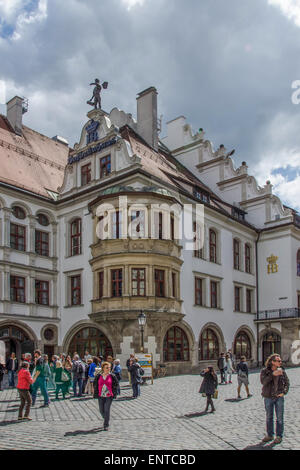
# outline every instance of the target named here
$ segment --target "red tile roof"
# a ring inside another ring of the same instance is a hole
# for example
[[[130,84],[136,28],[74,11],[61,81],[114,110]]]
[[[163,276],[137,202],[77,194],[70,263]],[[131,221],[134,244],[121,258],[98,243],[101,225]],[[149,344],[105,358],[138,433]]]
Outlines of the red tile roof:
[[[4,182],[20,188],[22,188],[42,196],[52,199],[51,195],[47,191],[57,192],[57,188],[62,184],[69,151],[69,147],[39,133],[25,126],[21,126],[23,135],[19,136],[14,133],[6,118],[0,114],[0,157],[1,161],[0,174],[0,182]]]

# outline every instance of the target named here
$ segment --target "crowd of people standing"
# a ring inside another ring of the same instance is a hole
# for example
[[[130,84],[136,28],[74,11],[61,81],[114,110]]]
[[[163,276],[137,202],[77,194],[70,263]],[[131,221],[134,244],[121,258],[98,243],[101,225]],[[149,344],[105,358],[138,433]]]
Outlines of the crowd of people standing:
[[[23,354],[21,359],[20,366],[14,352],[6,362],[5,367],[0,361],[0,390],[2,390],[2,382],[4,373],[8,373],[8,386],[14,389],[16,379],[20,400],[19,415],[18,419],[32,420],[29,415],[31,407],[35,405],[38,391],[42,394],[44,403],[41,407],[48,407],[50,403],[49,392],[54,392],[56,400],[65,399],[69,397],[82,397],[86,395],[99,400],[99,411],[104,420],[104,429],[108,430],[111,403],[114,398],[121,394],[120,382],[122,378],[122,371],[120,360],[108,355],[105,361],[103,357],[91,356],[87,350],[82,359],[76,351],[72,357],[67,354],[53,355],[50,360],[47,354],[42,355],[40,350],[35,350],[33,356],[29,353]],[[140,397],[140,386],[144,372],[135,356],[131,354],[127,362],[127,366],[134,399]],[[24,407],[26,412],[23,417]]]

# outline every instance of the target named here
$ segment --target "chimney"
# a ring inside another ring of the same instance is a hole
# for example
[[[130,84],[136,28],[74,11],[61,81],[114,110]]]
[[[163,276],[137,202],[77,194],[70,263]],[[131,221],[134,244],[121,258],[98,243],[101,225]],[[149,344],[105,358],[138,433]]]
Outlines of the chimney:
[[[7,118],[9,122],[14,130],[18,135],[22,135],[22,114],[28,110],[23,107],[23,103],[24,99],[20,97],[16,96],[10,100],[7,104]]]
[[[156,150],[158,149],[158,141],[157,118],[157,91],[155,87],[151,87],[139,93],[138,92],[137,103],[137,131],[146,142],[152,147]]]

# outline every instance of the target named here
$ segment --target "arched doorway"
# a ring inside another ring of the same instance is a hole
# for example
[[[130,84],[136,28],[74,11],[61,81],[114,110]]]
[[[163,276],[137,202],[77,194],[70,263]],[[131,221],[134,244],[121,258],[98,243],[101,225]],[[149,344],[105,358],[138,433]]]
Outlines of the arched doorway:
[[[272,354],[276,353],[280,355],[281,353],[281,336],[273,332],[268,332],[270,333],[265,334],[262,341],[263,365],[264,364],[265,364],[267,358]]]
[[[247,332],[243,330],[242,330],[240,331],[239,331],[235,339],[234,346],[234,353],[236,360],[240,360],[241,356],[245,356],[247,360],[251,359],[251,341],[249,336]]]
[[[176,326],[169,328],[166,334],[164,339],[163,348],[163,354],[164,362],[189,361],[189,344],[186,333],[180,328]]]
[[[17,358],[20,360],[21,359],[21,355],[28,352],[32,354],[35,347],[34,343],[27,334],[24,330],[16,326],[10,326],[6,326],[0,327],[0,340],[5,346],[5,361],[9,358],[12,353],[15,353]]]
[[[199,361],[208,360],[218,360],[220,351],[218,337],[212,328],[206,328],[202,333],[200,338],[199,345]]]
[[[113,356],[113,352],[111,344],[107,337],[103,333],[102,331],[92,327],[87,327],[83,328],[76,333],[71,340],[68,353],[72,356],[76,351],[82,359],[83,358],[87,349],[92,356],[102,356],[105,358],[109,355]]]

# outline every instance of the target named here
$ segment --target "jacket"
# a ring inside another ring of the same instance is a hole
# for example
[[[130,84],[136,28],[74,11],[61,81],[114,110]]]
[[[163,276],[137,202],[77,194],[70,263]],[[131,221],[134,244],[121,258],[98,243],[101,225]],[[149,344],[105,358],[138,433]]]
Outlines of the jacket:
[[[98,382],[101,374],[100,371],[100,370],[95,373],[94,384],[94,391],[93,398],[98,399],[99,397],[99,395]],[[112,387],[113,396],[114,400],[117,396],[118,388],[119,383],[117,378],[114,373],[111,372],[110,375],[111,375],[113,380]]]
[[[131,365],[133,366],[129,366],[128,371],[129,371],[131,376],[131,380],[132,384],[136,384],[144,382],[140,374],[140,367],[139,363],[135,363]]]
[[[262,386],[263,384],[262,391],[262,396],[265,398],[269,398],[276,399],[279,394],[287,394],[289,390],[289,380],[285,371],[283,367],[282,368],[283,372],[283,376],[278,376],[278,383],[277,394],[275,388],[275,384],[273,372],[270,368],[263,368],[260,375],[260,379]]]
[[[74,361],[72,368],[73,376],[73,380],[82,379],[86,378],[85,377],[85,371],[86,367],[84,363],[80,360],[76,361]],[[79,371],[80,367],[80,365],[82,366],[82,370],[81,372]]]
[[[204,377],[204,379],[200,387],[199,392],[199,393],[203,393],[211,395],[213,395],[218,386],[218,381],[217,376],[212,374],[209,372],[204,372],[200,373],[200,376]]]
[[[6,365],[6,369],[9,370],[7,371],[12,370],[13,364],[12,366],[13,362],[13,358],[12,360],[11,358],[7,360]],[[18,361],[19,360],[15,359],[15,367],[14,371],[16,372],[18,368]]]
[[[218,360],[218,364],[217,362],[219,370],[221,370],[225,369],[226,362],[225,357],[220,357]]]
[[[28,369],[25,369],[21,368],[18,374],[18,381],[17,388],[20,389],[25,390],[29,390],[30,388],[30,386],[33,382],[33,380]]]

